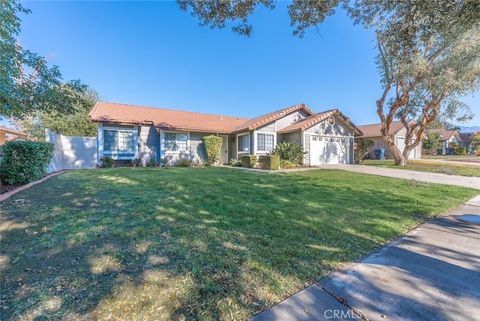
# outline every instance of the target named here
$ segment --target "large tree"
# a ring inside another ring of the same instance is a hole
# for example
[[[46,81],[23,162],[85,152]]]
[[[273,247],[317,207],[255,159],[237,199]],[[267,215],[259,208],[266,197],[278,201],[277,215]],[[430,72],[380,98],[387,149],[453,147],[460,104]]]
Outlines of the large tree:
[[[32,138],[42,140],[45,138],[45,129],[48,128],[55,132],[69,136],[97,136],[97,126],[89,119],[89,113],[98,99],[98,95],[94,90],[86,88],[81,90],[71,88],[63,85],[62,89],[67,91],[76,90],[75,94],[78,98],[71,106],[72,111],[67,114],[61,113],[55,110],[51,111],[38,111],[26,117],[19,121],[19,127]]]
[[[440,117],[457,121],[466,120],[472,116],[467,106],[461,103],[459,98],[478,89],[480,76],[480,0],[448,0],[436,1],[414,0],[358,0],[354,1],[340,0],[294,0],[289,4],[288,9],[295,35],[302,36],[307,28],[320,24],[342,3],[355,22],[376,31],[378,47],[377,65],[382,77],[382,92],[376,102],[376,109],[382,125],[382,135],[397,164],[405,165],[410,151],[420,144],[429,125]],[[248,17],[260,6],[274,8],[274,1],[264,0],[212,1],[178,0],[181,9],[188,11],[200,19],[201,24],[217,28],[225,27],[228,22],[233,22],[233,30],[245,35],[251,35],[252,27],[248,22]],[[404,150],[400,151],[390,136],[390,128],[394,119],[400,119],[407,129]]]
[[[71,111],[73,105],[79,98],[76,94],[86,87],[78,81],[74,81],[64,84],[58,66],[49,67],[45,59],[37,54],[25,49],[17,41],[21,28],[20,14],[27,14],[31,11],[23,7],[19,0],[0,0],[0,116],[22,118],[35,112],[40,111],[67,113]],[[66,85],[73,90],[63,90]]]
[[[383,137],[397,164],[405,165],[411,151],[420,144],[428,127],[442,115],[445,119],[460,121],[471,118],[471,113],[468,107],[460,101],[459,97],[474,91],[478,88],[480,77],[480,2],[447,0],[441,1],[399,1],[361,0],[349,11],[357,22],[376,29],[379,52],[377,62],[382,78],[383,92],[376,102],[378,115],[381,121]],[[395,118],[400,119],[406,128],[405,147],[403,151],[396,146],[390,134],[390,126]]]

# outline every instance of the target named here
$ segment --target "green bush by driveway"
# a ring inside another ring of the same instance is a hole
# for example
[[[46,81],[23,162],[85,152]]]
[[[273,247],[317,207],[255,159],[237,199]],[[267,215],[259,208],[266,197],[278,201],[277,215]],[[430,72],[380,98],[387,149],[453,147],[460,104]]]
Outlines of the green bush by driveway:
[[[3,320],[93,320],[244,320],[289,296],[323,276],[359,258],[435,215],[456,206],[475,195],[478,191],[449,186],[412,183],[408,181],[333,170],[317,170],[291,174],[257,174],[231,169],[209,168],[118,168],[68,172],[18,194],[0,205],[2,242],[0,250],[2,281],[1,291]]]

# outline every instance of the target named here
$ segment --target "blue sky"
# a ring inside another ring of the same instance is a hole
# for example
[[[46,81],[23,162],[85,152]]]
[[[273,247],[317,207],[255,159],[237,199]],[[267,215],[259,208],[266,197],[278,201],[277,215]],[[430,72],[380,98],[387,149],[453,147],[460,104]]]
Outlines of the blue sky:
[[[381,91],[374,61],[376,52],[373,33],[353,24],[349,18],[340,10],[317,29],[312,29],[301,39],[292,35],[285,3],[279,1],[275,10],[260,9],[251,19],[254,28],[252,37],[248,38],[231,32],[229,28],[217,30],[199,26],[197,20],[184,12],[173,2],[29,2],[23,4],[32,10],[31,14],[23,16],[21,42],[23,46],[47,57],[50,64],[59,65],[65,79],[79,79],[97,90],[103,100],[126,103],[250,117],[298,103],[307,103],[315,112],[338,107],[357,124],[376,122],[375,101]],[[480,114],[480,94],[465,99],[476,113]],[[480,125],[480,118],[478,114],[469,125]]]

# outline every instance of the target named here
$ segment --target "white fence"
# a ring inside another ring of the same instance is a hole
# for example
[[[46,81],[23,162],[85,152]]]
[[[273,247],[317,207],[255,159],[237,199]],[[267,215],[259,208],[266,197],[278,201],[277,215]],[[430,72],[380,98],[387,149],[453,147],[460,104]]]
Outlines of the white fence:
[[[97,141],[96,137],[66,136],[53,132],[47,128],[46,133],[46,141],[54,144],[55,148],[53,158],[49,165],[48,170],[49,173],[65,169],[80,169],[95,168],[97,164]]]

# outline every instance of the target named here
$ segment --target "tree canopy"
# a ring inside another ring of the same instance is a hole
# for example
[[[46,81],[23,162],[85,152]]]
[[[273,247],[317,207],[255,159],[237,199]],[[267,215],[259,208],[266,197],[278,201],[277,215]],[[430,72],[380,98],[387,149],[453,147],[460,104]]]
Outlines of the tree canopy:
[[[39,140],[43,140],[45,136],[45,129],[48,128],[55,132],[69,136],[97,136],[97,126],[89,119],[89,113],[98,99],[97,93],[93,90],[88,88],[74,93],[78,98],[71,106],[71,112],[67,114],[61,113],[57,111],[38,111],[20,121],[20,128],[31,137]],[[79,89],[73,89],[67,86],[63,86],[63,90],[69,91]]]
[[[23,48],[16,40],[21,30],[21,23],[20,14],[29,14],[29,10],[22,6],[21,2],[17,0],[2,1],[0,3],[0,116],[22,118],[36,111],[67,113],[71,111],[73,104],[80,98],[76,95],[87,87],[79,81],[72,81],[64,84],[58,66],[49,67],[45,59],[39,55]],[[65,90],[66,86],[71,90]]]
[[[471,110],[458,98],[478,89],[480,77],[480,1],[395,1],[367,0],[357,2],[357,6],[350,11],[356,21],[376,30],[379,50],[377,64],[382,77],[383,93],[377,101],[377,112],[382,124],[382,133],[397,163],[402,165],[406,162],[407,156],[424,138],[425,130],[439,118],[462,121],[472,118]],[[407,129],[404,151],[400,151],[389,134],[390,126],[394,118],[399,118]]]
[[[376,61],[382,80],[382,90],[376,103],[376,109],[382,125],[382,134],[397,164],[404,165],[411,150],[420,144],[429,125],[441,117],[443,122],[448,120],[465,121],[472,117],[471,111],[459,98],[478,89],[480,77],[480,0],[451,0],[435,1],[413,0],[312,0],[294,0],[288,6],[289,13],[294,35],[302,36],[308,28],[322,23],[326,17],[335,13],[335,9],[342,5],[356,23],[375,30],[377,36],[378,54]],[[257,8],[262,6],[272,10],[275,6],[274,1],[265,0],[213,1],[178,0],[181,9],[190,12],[199,19],[201,24],[216,28],[224,28],[228,22],[233,22],[233,31],[249,36],[253,28],[248,22],[248,18]],[[400,151],[390,136],[390,125],[394,119],[400,119],[407,129],[404,151]]]

